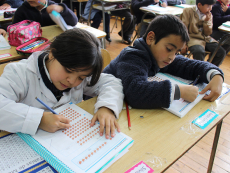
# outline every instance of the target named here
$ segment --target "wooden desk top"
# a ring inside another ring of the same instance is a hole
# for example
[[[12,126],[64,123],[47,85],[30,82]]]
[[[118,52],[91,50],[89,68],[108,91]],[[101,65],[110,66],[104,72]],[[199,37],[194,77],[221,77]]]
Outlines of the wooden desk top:
[[[126,110],[122,110],[118,121],[122,132],[131,137],[134,141],[133,145],[126,154],[119,159],[107,169],[104,173],[117,173],[124,172],[141,161],[143,161],[151,167],[154,171],[154,173],[158,173],[163,171],[170,166],[186,152],[192,147],[216,125],[220,121],[229,114],[230,94],[227,94],[219,100],[214,102],[210,102],[203,100],[196,105],[184,118],[180,118],[163,109],[131,109],[130,113],[132,130],[128,129],[127,117]],[[209,125],[203,130],[202,130],[195,126],[191,125],[191,121],[208,109],[215,109],[214,111],[220,115]],[[93,115],[94,110],[94,105],[96,101],[96,97],[78,104],[77,105]],[[9,134],[6,132],[1,132],[0,137]],[[152,161],[158,162],[153,165]],[[143,118],[139,117],[143,115]],[[190,129],[190,124],[192,128]]]
[[[56,36],[60,35],[63,31],[62,30],[59,26],[55,25],[51,25],[51,26],[42,27],[43,32],[42,33],[42,37],[44,37],[50,40]],[[16,52],[16,48],[15,46],[11,46],[11,49],[4,50],[0,50],[0,55],[8,53],[12,55],[12,56],[0,59],[0,63],[3,63],[24,58],[24,56],[20,55]],[[94,28],[84,24],[78,23],[76,27],[84,29],[92,33],[98,38],[102,38],[106,36],[106,33],[103,31]],[[8,36],[6,36],[5,39],[8,40]]]
[[[180,118],[163,109],[154,109],[150,110],[144,109],[130,109],[131,125],[131,130],[128,129],[128,126],[126,110],[122,110],[120,117],[118,121],[122,132],[134,139],[134,143],[127,153],[118,160],[107,169],[104,173],[110,173],[125,172],[134,165],[142,161],[149,165],[154,171],[154,173],[158,173],[163,171],[170,166],[186,152],[192,147],[204,136],[222,119],[229,113],[230,107],[229,109],[230,101],[230,94],[223,96],[219,101],[211,102],[203,100],[199,103],[184,117]],[[206,110],[211,108],[215,108],[215,112],[219,114],[219,115],[209,126],[202,130],[197,127],[192,125],[193,129],[197,131],[193,134],[189,134],[185,132],[192,132],[192,130],[186,130],[182,130],[183,126],[186,129],[190,126],[192,121]],[[94,98],[77,104],[82,108],[92,114],[94,110],[93,106],[97,100]],[[155,167],[151,161],[152,161],[158,162]],[[154,157],[158,158],[158,161],[154,159]],[[160,165],[159,160],[161,161],[162,165]],[[229,105],[223,105],[228,103]],[[139,117],[143,115],[143,118]]]
[[[178,7],[174,6],[168,6],[166,7],[167,11],[160,11],[162,12],[158,11],[152,10],[147,7],[141,7],[140,10],[142,10],[144,12],[152,12],[158,15],[169,14],[175,15],[179,15],[183,13],[183,8]]]
[[[12,18],[4,18],[3,14],[1,14],[0,17],[0,22],[5,22],[12,21]]]

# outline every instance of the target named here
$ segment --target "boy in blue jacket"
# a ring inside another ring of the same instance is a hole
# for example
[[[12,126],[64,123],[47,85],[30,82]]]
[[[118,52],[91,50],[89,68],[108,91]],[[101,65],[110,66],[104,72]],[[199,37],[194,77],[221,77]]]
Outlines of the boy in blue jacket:
[[[199,82],[204,82],[209,84],[200,92],[200,94],[204,93],[208,90],[211,90],[210,94],[204,97],[205,100],[213,101],[218,98],[222,91],[223,75],[222,71],[216,66],[208,62],[193,60],[186,58],[181,55],[176,55],[189,40],[189,36],[187,32],[186,26],[182,23],[178,17],[171,15],[162,15],[157,17],[152,21],[143,37],[135,40],[134,45],[126,48],[121,51],[120,55],[116,58],[105,68],[103,72],[106,73],[112,74],[116,77],[121,79],[122,81],[124,93],[128,104],[134,108],[140,108],[147,109],[164,107],[168,108],[171,102],[174,100],[182,98],[191,102],[199,95],[197,86],[187,85],[175,85],[173,86],[169,80],[159,82],[155,81],[149,82],[146,78],[153,76],[159,72],[168,73],[189,80],[193,80],[200,74]]]

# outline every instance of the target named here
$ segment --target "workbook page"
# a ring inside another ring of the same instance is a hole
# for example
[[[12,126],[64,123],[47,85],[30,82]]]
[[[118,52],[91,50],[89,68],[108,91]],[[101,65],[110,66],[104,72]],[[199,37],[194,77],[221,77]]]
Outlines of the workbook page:
[[[128,145],[132,140],[131,138],[122,133],[117,133],[116,131],[116,136],[112,138],[106,139],[105,135],[101,136],[99,134],[99,123],[97,123],[92,127],[89,125],[93,116],[77,106],[73,104],[67,104],[55,110],[57,113],[61,114],[70,119],[71,123],[71,127],[65,130],[61,130],[54,133],[50,133],[40,130],[32,137],[36,140],[43,146],[72,170],[75,172],[95,172],[101,168],[104,165],[114,156]],[[125,150],[126,152],[129,150]]]

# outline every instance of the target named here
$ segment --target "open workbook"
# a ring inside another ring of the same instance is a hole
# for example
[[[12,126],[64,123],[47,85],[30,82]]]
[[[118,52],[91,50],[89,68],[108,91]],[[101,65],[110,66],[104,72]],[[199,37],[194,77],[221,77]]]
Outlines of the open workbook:
[[[71,128],[65,130],[61,130],[54,133],[50,133],[39,129],[36,135],[32,136],[27,134],[17,133],[18,135],[40,155],[53,167],[59,172],[72,172],[83,173],[102,172],[123,155],[128,151],[129,147],[131,147],[133,143],[132,139],[126,135],[122,133],[116,133],[115,137],[108,139],[105,138],[105,135],[101,136],[99,134],[99,129],[100,123],[96,124],[91,128],[89,124],[93,116],[79,107],[73,104],[69,103],[55,110],[59,114],[61,114],[70,119]]]
[[[171,103],[169,108],[165,108],[165,109],[174,114],[180,117],[181,118],[185,116],[199,101],[201,101],[205,94],[199,95],[201,94],[199,94],[196,99],[192,102],[188,102],[181,98],[180,100],[175,100]],[[174,76],[166,73],[157,73],[155,76],[151,77],[148,78],[148,81],[157,81],[159,82],[165,80],[170,80],[172,86],[176,84],[183,84],[188,85],[192,82],[191,80],[187,80],[177,77]],[[203,83],[195,85],[199,88],[199,92],[207,85]]]

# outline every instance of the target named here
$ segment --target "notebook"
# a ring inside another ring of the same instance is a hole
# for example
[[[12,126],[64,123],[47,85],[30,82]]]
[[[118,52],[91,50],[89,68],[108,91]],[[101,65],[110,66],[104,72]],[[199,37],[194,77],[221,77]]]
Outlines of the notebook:
[[[59,108],[55,110],[57,113],[61,114],[70,119],[71,128],[65,130],[61,130],[54,133],[49,133],[40,129],[37,131],[36,135],[31,136],[31,135],[19,133],[17,134],[40,155],[53,167],[59,172],[69,173],[72,172],[84,173],[87,172],[89,173],[94,172],[102,172],[123,155],[128,151],[129,147],[131,147],[134,141],[128,136],[120,132],[119,134],[117,131],[115,137],[108,139],[106,139],[104,135],[102,136],[99,135],[99,122],[92,127],[89,126],[90,120],[92,119],[93,115],[90,114],[74,104],[68,103]]]
[[[181,118],[183,117],[203,98],[205,94],[199,95],[201,94],[199,94],[196,99],[192,102],[188,102],[182,99],[182,98],[179,100],[175,100],[171,103],[169,108],[163,108],[165,109]],[[148,78],[148,81],[157,81],[159,82],[165,80],[170,80],[172,86],[176,84],[183,84],[187,85],[193,81],[189,80],[186,80],[179,77],[174,76],[166,73],[157,73],[155,76],[151,77]],[[203,83],[201,84],[199,84],[195,85],[199,88],[199,92],[207,85]]]
[[[181,4],[179,5],[175,5],[176,7],[183,8],[190,8],[194,6],[194,5],[185,4]]]
[[[58,172],[54,169],[39,155],[16,134],[10,134],[2,137],[0,137],[0,154],[1,158],[0,165],[0,172],[3,173],[15,173],[19,172],[22,173],[27,172],[48,173],[56,173]]]
[[[2,37],[4,36],[0,34],[0,50],[10,49],[11,47],[4,37]]]
[[[148,10],[152,10],[158,12],[166,12],[169,10],[167,8],[158,6],[159,5],[150,5],[146,7],[141,7],[147,9]]]
[[[230,27],[230,21],[229,21],[222,23],[222,25],[226,27]]]

